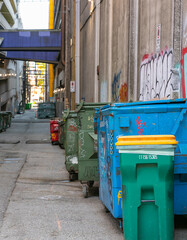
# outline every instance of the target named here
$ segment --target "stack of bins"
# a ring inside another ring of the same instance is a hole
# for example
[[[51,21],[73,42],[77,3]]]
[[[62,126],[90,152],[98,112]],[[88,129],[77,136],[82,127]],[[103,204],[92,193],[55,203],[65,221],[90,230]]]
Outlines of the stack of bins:
[[[65,115],[64,113],[64,139],[65,157],[65,162],[66,168],[69,173],[69,177],[70,181],[76,180],[78,175],[78,151],[77,138],[78,132],[77,117],[77,113],[74,111],[69,111],[69,109]]]
[[[38,119],[53,118],[55,117],[55,103],[49,102],[45,102],[43,103],[39,103],[38,108],[37,115]]]
[[[88,197],[89,191],[89,187],[90,189],[93,185],[95,181],[99,181],[98,157],[97,148],[97,136],[94,132],[94,120],[95,108],[97,108],[101,107],[107,103],[86,103],[82,102],[77,110],[76,109],[78,120],[78,178],[81,183],[82,183],[83,187],[83,191],[84,197]]]
[[[102,202],[109,210],[115,218],[122,218],[121,200],[122,198],[121,184],[120,167],[119,154],[116,148],[115,144],[117,141],[119,136],[140,135],[159,135],[170,134],[174,135],[179,143],[175,151],[174,164],[174,213],[180,215],[187,214],[187,198],[185,197],[187,193],[187,170],[185,167],[187,163],[187,103],[186,99],[180,99],[176,100],[164,100],[148,102],[126,103],[118,103],[106,106],[101,110],[96,112],[98,139],[99,170],[100,172],[100,182],[99,195]]]

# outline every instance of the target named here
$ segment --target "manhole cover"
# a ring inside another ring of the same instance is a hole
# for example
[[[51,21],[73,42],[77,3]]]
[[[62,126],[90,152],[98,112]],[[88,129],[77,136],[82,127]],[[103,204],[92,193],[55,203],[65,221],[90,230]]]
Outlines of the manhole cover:
[[[46,196],[40,197],[40,199],[50,201],[58,200],[62,198],[61,196],[57,195],[50,195]]]

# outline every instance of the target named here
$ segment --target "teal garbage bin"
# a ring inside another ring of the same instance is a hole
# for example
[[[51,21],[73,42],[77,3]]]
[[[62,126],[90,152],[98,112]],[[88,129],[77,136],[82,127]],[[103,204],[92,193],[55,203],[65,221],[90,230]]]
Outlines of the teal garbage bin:
[[[174,152],[177,142],[174,135],[148,135],[146,136],[133,136],[119,137],[116,145],[119,150],[120,160],[120,166],[122,186],[122,202],[123,222],[124,234],[125,240],[172,240],[174,232]]]

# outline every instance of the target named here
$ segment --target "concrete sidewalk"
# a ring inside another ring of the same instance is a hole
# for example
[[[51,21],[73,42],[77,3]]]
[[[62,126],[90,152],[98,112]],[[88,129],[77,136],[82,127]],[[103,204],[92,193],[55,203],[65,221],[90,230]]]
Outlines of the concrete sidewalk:
[[[11,198],[9,204],[7,198],[7,207],[2,224],[0,239],[17,240],[50,240],[54,239],[67,240],[75,239],[78,240],[115,240],[123,240],[123,234],[116,220],[108,213],[106,213],[105,209],[98,197],[98,191],[93,191],[92,196],[86,199],[83,197],[81,184],[78,181],[74,182],[69,182],[67,173],[64,163],[64,151],[57,146],[53,146],[49,143],[38,144],[39,140],[49,139],[49,123],[42,122],[37,123],[33,123],[34,119],[34,111],[29,111],[18,117],[21,121],[14,120],[11,128],[4,133],[0,134],[0,142],[4,140],[8,141],[13,139],[21,142],[14,144],[0,144],[0,149],[6,152],[11,153],[13,157],[15,153],[25,156],[26,161],[22,160],[23,166],[18,167],[19,161],[12,166],[12,171],[15,171],[16,176],[12,182],[12,187],[7,196]],[[30,139],[33,143],[36,139],[37,144],[25,144]],[[16,165],[19,171],[15,169]]]

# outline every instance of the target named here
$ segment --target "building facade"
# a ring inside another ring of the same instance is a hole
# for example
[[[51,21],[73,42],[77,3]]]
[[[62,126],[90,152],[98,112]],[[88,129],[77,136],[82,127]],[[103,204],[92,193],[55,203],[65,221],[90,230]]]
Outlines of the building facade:
[[[3,58],[6,54],[6,52],[0,52],[0,110],[3,111],[7,110],[12,112],[13,114],[17,112],[19,102],[21,101],[22,97],[22,81],[23,63],[21,62],[3,59]],[[2,0],[4,1],[0,1],[0,29],[15,29],[22,28],[21,20],[20,19],[18,13],[18,4],[16,0]]]

